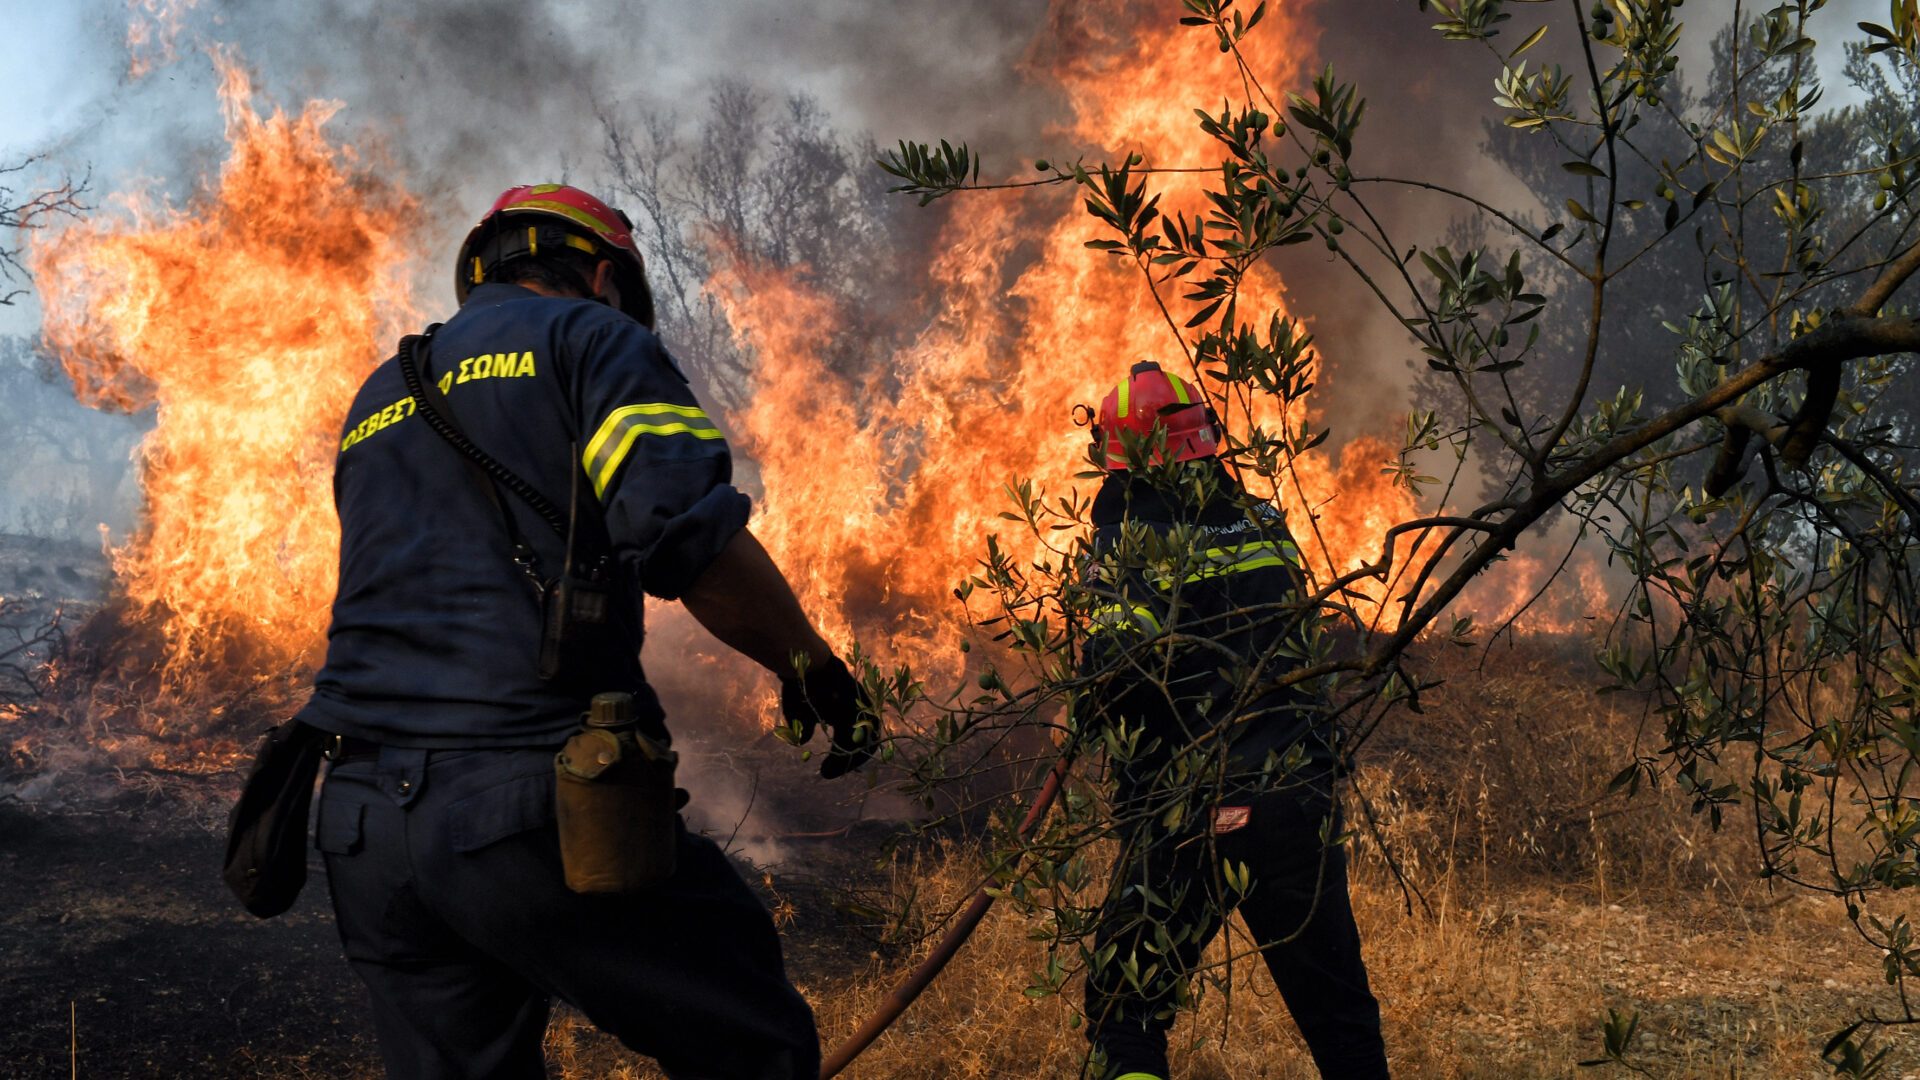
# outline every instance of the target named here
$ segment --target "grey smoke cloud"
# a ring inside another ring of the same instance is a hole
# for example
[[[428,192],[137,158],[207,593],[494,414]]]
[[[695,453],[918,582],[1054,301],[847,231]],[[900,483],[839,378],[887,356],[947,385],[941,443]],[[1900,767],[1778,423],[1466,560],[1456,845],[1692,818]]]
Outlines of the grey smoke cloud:
[[[1497,67],[1487,50],[1474,44],[1445,42],[1431,28],[1437,14],[1420,11],[1414,0],[1319,0],[1313,5],[1322,31],[1314,70],[1330,61],[1342,80],[1355,82],[1371,105],[1356,151],[1355,174],[1420,178],[1471,192],[1503,208],[1524,211],[1539,209],[1537,198],[1485,152],[1489,138],[1525,138],[1500,128],[1492,98]],[[1404,332],[1374,304],[1348,270],[1314,244],[1286,252],[1283,262],[1292,310],[1310,318],[1333,375],[1319,387],[1317,404],[1335,426],[1334,443],[1391,420],[1407,408],[1405,361],[1416,355]],[[1840,106],[1856,99],[1842,76],[1843,42],[1860,38],[1855,22],[1887,19],[1887,0],[1833,0],[1808,25],[1830,106]],[[1367,197],[1405,244],[1440,242],[1454,218],[1464,216],[1460,205],[1427,193],[1373,189]],[[1503,51],[1514,47],[1548,15],[1556,27],[1527,57],[1533,70],[1555,62],[1572,72],[1585,62],[1562,24],[1566,9],[1508,5],[1513,18],[1495,42]],[[1698,78],[1710,65],[1709,41],[1734,17],[1735,0],[1695,0],[1681,11],[1689,22],[1681,70]],[[1748,18],[1774,5],[1750,0],[1741,11]]]
[[[345,105],[334,129],[393,158],[425,201],[442,247],[506,184],[562,175],[588,183],[596,177],[602,144],[595,108],[626,118],[646,113],[695,114],[716,78],[748,83],[777,96],[800,91],[817,97],[843,129],[870,132],[884,145],[902,137],[966,139],[986,154],[990,169],[1014,170],[1034,152],[1061,152],[1042,133],[1065,109],[1059,97],[1021,77],[1016,68],[1048,12],[1039,0],[904,0],[881,5],[854,0],[735,0],[722,4],[596,0],[313,0],[303,3],[202,0],[187,14],[177,61],[135,81],[127,77],[125,0],[77,0],[23,20],[28,34],[57,34],[7,79],[24,84],[18,100],[40,103],[48,120],[0,125],[0,150],[50,149],[57,163],[98,169],[100,190],[119,190],[134,176],[150,177],[179,196],[219,157],[219,129],[204,42],[227,42],[255,70],[269,99],[293,108],[308,98],[335,98]],[[1477,48],[1441,46],[1413,0],[1314,0],[1310,6],[1323,31],[1312,68],[1329,59],[1379,105],[1362,146],[1366,162],[1380,172],[1436,174],[1524,203],[1527,197],[1481,153],[1492,82],[1485,56]],[[1310,263],[1292,268],[1296,307],[1323,314],[1322,333],[1372,355],[1389,344],[1344,323],[1338,292]],[[1860,18],[1885,17],[1886,0],[1835,0],[1819,17],[1820,57],[1832,82],[1838,83],[1838,43]],[[1685,14],[1724,26],[1733,0],[1697,0]],[[1353,380],[1354,401],[1378,401],[1377,387]]]
[[[454,240],[495,194],[510,183],[563,177],[591,185],[601,174],[601,108],[630,123],[648,114],[694,117],[717,79],[745,82],[773,96],[810,93],[844,131],[869,132],[885,146],[900,138],[966,140],[984,153],[988,172],[1015,173],[1030,156],[1068,152],[1047,129],[1066,114],[1063,99],[1020,74],[1019,65],[1048,14],[1041,0],[896,0],[737,0],[715,4],[597,0],[309,0],[303,3],[197,0],[178,42],[180,59],[138,80],[127,76],[126,0],[78,0],[22,12],[14,25],[33,45],[2,75],[24,108],[0,123],[0,155],[46,151],[50,168],[94,169],[96,193],[149,185],[178,199],[221,161],[223,148],[206,43],[226,43],[258,76],[263,103],[295,109],[312,97],[341,101],[334,132],[401,170],[429,218],[418,296],[430,315],[450,305],[444,265]],[[1413,0],[1315,0],[1309,5],[1321,29],[1309,72],[1330,61],[1374,103],[1355,164],[1362,173],[1435,178],[1525,209],[1533,198],[1485,154],[1493,69],[1484,49],[1441,43]],[[1338,443],[1354,433],[1383,430],[1402,409],[1406,335],[1364,297],[1350,274],[1315,245],[1302,245],[1284,263],[1291,309],[1310,320],[1332,368],[1318,392]],[[1845,102],[1840,47],[1859,19],[1885,19],[1886,0],[1832,0],[1812,26],[1832,104]],[[1442,237],[1458,208],[1425,194],[1384,192],[1372,196],[1407,244]],[[1734,0],[1693,0],[1687,18],[1722,27],[1734,12]],[[27,305],[0,311],[0,332],[32,332],[34,313]],[[1536,60],[1577,58],[1560,33],[1535,50]],[[1518,40],[1533,9],[1517,4],[1505,45]],[[1685,60],[1696,70],[1706,65],[1706,34]]]
[[[776,98],[802,92],[818,98],[840,127],[880,139],[955,137],[1009,152],[1032,145],[1052,102],[1020,81],[1012,70],[1045,12],[1031,0],[997,0],[959,5],[923,0],[874,5],[847,0],[807,3],[749,0],[720,4],[559,0],[316,0],[300,3],[200,0],[186,15],[175,60],[138,79],[128,77],[125,0],[80,0],[23,24],[48,40],[5,79],[25,83],[18,99],[39,105],[35,116],[0,122],[0,150],[11,156],[47,151],[51,168],[94,169],[96,192],[120,191],[144,183],[178,200],[223,157],[208,43],[230,47],[256,75],[263,102],[297,110],[308,99],[333,99],[344,105],[330,129],[375,157],[396,163],[430,215],[432,245],[446,248],[499,190],[512,183],[563,177],[589,184],[598,174],[604,140],[595,110],[628,120],[647,114],[693,116],[720,78],[753,86]],[[444,282],[422,280],[431,303],[444,302]]]
[[[940,134],[993,142],[1030,132],[1038,121],[1009,69],[1037,24],[1038,6],[1004,0],[955,8],[932,0],[891,4],[743,2],[711,5],[445,0],[405,4],[336,0],[290,6],[214,0],[212,32],[233,44],[281,100],[315,96],[342,100],[342,129],[376,135],[404,168],[411,186],[462,226],[507,184],[563,176],[582,182],[594,180],[604,144],[597,109],[627,120],[647,113],[684,116],[698,112],[717,79],[745,83],[776,97],[803,92],[819,98],[841,127],[872,132],[883,141]]]

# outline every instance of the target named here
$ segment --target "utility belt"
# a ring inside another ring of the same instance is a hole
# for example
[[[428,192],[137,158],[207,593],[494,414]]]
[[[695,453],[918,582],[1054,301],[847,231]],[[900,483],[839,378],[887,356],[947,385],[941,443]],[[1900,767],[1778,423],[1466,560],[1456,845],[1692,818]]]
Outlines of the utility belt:
[[[377,758],[381,749],[381,744],[367,739],[353,736],[328,735],[323,742],[322,756],[328,761],[336,765]]]
[[[596,694],[580,726],[554,756],[556,820],[566,883],[576,893],[624,893],[637,891],[668,879],[676,868],[678,839],[677,814],[686,797],[675,785],[677,755],[663,738],[656,739],[642,730],[630,692]],[[382,743],[355,736],[326,734],[319,737],[320,755],[336,766],[379,758]]]

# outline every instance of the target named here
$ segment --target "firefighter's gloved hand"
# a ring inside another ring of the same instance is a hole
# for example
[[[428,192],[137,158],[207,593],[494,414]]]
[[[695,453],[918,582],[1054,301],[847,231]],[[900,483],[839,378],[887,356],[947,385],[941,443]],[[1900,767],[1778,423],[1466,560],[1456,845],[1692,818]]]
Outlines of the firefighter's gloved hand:
[[[786,725],[779,735],[795,745],[809,741],[818,725],[826,725],[831,735],[831,743],[823,759],[820,772],[823,777],[831,780],[863,766],[874,755],[879,742],[877,718],[864,687],[837,657],[827,663],[810,666],[804,676],[782,679],[781,708]]]

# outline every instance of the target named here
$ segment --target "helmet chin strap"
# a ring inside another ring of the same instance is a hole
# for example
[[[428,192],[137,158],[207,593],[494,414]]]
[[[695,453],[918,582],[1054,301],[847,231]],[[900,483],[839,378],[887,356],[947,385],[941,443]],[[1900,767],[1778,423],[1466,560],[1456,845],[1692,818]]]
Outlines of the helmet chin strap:
[[[1089,432],[1091,452],[1096,456],[1104,452],[1104,432],[1097,420],[1097,410],[1092,406],[1082,403],[1073,406],[1071,414],[1075,426],[1088,428]]]

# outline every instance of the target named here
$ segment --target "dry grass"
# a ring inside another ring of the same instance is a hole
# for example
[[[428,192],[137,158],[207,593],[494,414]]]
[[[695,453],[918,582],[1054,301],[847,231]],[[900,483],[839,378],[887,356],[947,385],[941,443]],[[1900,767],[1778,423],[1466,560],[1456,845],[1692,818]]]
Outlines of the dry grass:
[[[1447,904],[1430,916],[1407,917],[1390,880],[1369,869],[1357,876],[1356,903],[1397,1076],[1420,1078],[1564,1077],[1579,1072],[1576,1061],[1598,1055],[1598,1021],[1608,1006],[1642,1012],[1636,1060],[1658,1076],[1781,1077],[1822,1075],[1817,1056],[1821,1035],[1856,1007],[1891,1003],[1871,958],[1849,953],[1832,911],[1800,900],[1762,910],[1678,899],[1604,904],[1580,891],[1536,887],[1509,891],[1482,907]],[[1072,1002],[1021,995],[1037,952],[1020,917],[997,910],[943,979],[847,1073],[854,1078],[1077,1076],[1083,1045],[1071,1027]],[[1244,959],[1235,966],[1232,1001],[1217,993],[1175,1031],[1175,1073],[1193,1078],[1317,1076],[1262,966]],[[809,985],[828,1042],[854,1028],[898,973],[876,971],[847,985]],[[1920,1056],[1906,1044],[1899,1063],[1912,1069]]]
[[[1659,1077],[1771,1078],[1823,1076],[1817,1053],[1825,1034],[1861,1007],[1894,1005],[1873,961],[1846,934],[1835,904],[1800,898],[1758,907],[1722,897],[1617,893],[1605,902],[1589,886],[1518,884],[1484,895],[1442,880],[1433,914],[1408,916],[1391,878],[1371,864],[1356,872],[1355,901],[1397,1077],[1463,1080],[1607,1075],[1614,1070],[1580,1070],[1575,1062],[1599,1055],[1599,1022],[1609,1007],[1642,1013],[1634,1061]],[[1074,997],[1031,1000],[1022,993],[1041,955],[1020,915],[1002,906],[991,913],[964,952],[909,1012],[844,1075],[857,1080],[1078,1076],[1084,1044],[1072,1026]],[[1175,1032],[1175,1074],[1197,1080],[1253,1077],[1306,1080],[1317,1076],[1262,964],[1243,959],[1234,965],[1232,998],[1213,993]],[[907,962],[871,965],[853,978],[802,982],[829,1046],[853,1031],[907,968]],[[574,1048],[594,1041],[575,1017],[555,1025],[548,1044],[563,1077],[655,1078],[660,1074],[640,1063],[602,1072],[584,1066]],[[958,851],[922,876],[922,887],[959,902],[973,865]],[[1894,1078],[1920,1069],[1920,1044],[1897,1034]]]
[[[1601,1055],[1600,1025],[1609,1008],[1641,1014],[1631,1060],[1650,1077],[1807,1078],[1831,1075],[1818,1056],[1826,1036],[1866,1009],[1894,1012],[1898,1001],[1835,900],[1766,887],[1754,877],[1751,836],[1736,815],[1717,833],[1666,785],[1627,802],[1603,794],[1641,728],[1638,702],[1592,693],[1593,677],[1578,653],[1533,648],[1493,655],[1483,674],[1476,654],[1434,658],[1448,685],[1430,695],[1425,716],[1398,716],[1367,751],[1360,785],[1379,827],[1355,839],[1354,897],[1396,1077],[1464,1080],[1629,1075],[1617,1065],[1583,1070],[1577,1062]],[[857,1080],[1079,1076],[1084,1045],[1073,1024],[1078,985],[1061,998],[1030,999],[1022,993],[1045,958],[1031,923],[1001,904],[927,994],[844,1075]],[[1174,1030],[1176,1077],[1307,1080],[1316,1074],[1262,964],[1245,957],[1232,965],[1231,994],[1212,993]],[[848,958],[835,974],[797,973],[830,1047],[857,1027],[919,956]],[[942,913],[963,903],[980,865],[973,850],[952,844],[902,855],[891,873],[895,890],[917,889],[923,909]],[[646,1064],[606,1066],[605,1045],[571,1018],[555,1024],[549,1045],[565,1076],[655,1077]],[[1888,1078],[1920,1076],[1920,1037],[1895,1028],[1880,1038],[1893,1051]],[[818,933],[827,913],[803,911],[786,932],[792,940]],[[1420,897],[1410,903],[1388,867],[1389,851]]]

